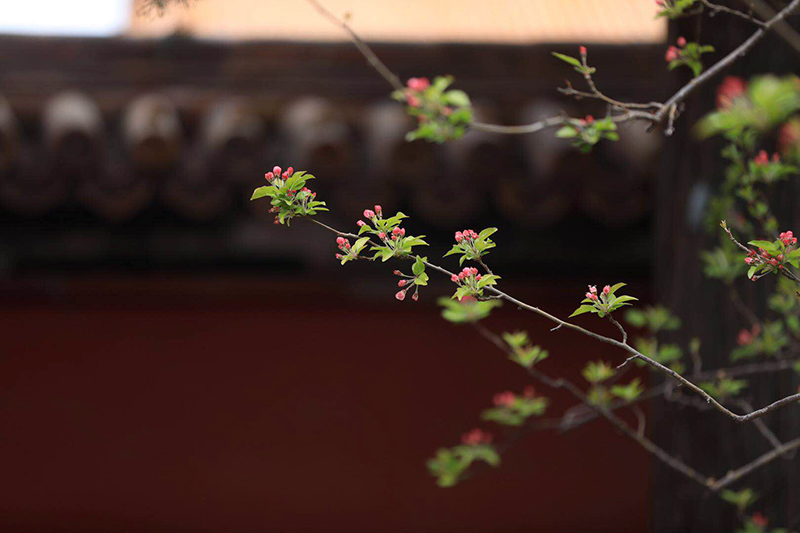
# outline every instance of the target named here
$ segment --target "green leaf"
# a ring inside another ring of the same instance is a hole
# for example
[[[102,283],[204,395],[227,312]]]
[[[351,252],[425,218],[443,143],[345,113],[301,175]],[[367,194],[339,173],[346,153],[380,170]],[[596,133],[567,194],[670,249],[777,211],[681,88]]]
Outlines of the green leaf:
[[[251,201],[262,198],[262,197],[269,196],[269,191],[273,186],[261,186],[263,187],[256,188],[253,193],[251,197]]]
[[[466,107],[472,105],[468,96],[464,91],[458,90],[451,90],[444,93],[444,98],[447,104],[459,107]]]
[[[582,305],[572,313],[569,318],[583,314],[589,312],[597,312],[597,310],[594,305]]]
[[[424,272],[425,266],[424,261],[428,258],[422,258],[417,256],[415,261],[412,267],[412,271],[414,275],[418,276]]]
[[[576,58],[559,53],[555,52],[552,52],[552,55],[569,64],[576,67],[581,67],[582,65],[580,61]]]
[[[556,133],[556,137],[561,138],[573,138],[578,136],[578,131],[574,127],[570,126],[562,126]]]

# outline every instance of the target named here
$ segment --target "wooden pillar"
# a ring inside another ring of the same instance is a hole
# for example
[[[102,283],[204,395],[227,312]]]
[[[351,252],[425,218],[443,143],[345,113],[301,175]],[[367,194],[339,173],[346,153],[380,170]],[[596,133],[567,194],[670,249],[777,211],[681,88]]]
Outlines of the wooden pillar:
[[[687,100],[686,109],[676,124],[676,134],[666,140],[657,190],[656,273],[656,297],[684,320],[683,329],[667,340],[685,345],[695,336],[702,341],[703,369],[713,369],[730,365],[729,352],[735,345],[736,332],[746,323],[732,308],[725,285],[704,276],[699,252],[712,246],[717,238],[705,234],[702,223],[705,191],[719,184],[727,164],[718,153],[723,143],[718,139],[699,142],[690,131],[700,117],[714,108],[714,92],[723,77],[717,77]],[[751,424],[738,424],[713,411],[700,412],[660,400],[653,406],[653,438],[660,445],[698,470],[718,478],[769,450],[770,445]],[[657,532],[688,532],[733,531],[738,527],[734,508],[654,459],[655,473],[653,488],[653,530]],[[770,527],[786,526],[797,530],[800,511],[800,460],[778,460],[730,487],[735,490],[751,486],[761,494],[754,508],[771,518]],[[718,51],[713,57],[716,61],[754,32],[753,25],[722,14],[697,24],[696,20],[682,22],[671,28],[671,43],[680,35],[714,45]],[[778,37],[768,36],[724,74],[746,77],[769,72],[796,73],[800,62],[796,53],[788,49]],[[755,406],[762,406],[796,391],[796,377],[792,371],[751,379],[746,395]],[[764,418],[782,440],[787,440],[800,435],[800,418],[797,407],[790,406]],[[782,228],[798,228],[797,198],[800,190],[795,182],[786,187],[787,201],[778,210]],[[739,284],[747,301],[760,312],[764,312],[765,288],[775,280],[764,279],[755,284],[742,280]],[[675,71],[673,90],[688,81],[686,74]],[[742,2],[724,2],[737,9],[745,8]]]

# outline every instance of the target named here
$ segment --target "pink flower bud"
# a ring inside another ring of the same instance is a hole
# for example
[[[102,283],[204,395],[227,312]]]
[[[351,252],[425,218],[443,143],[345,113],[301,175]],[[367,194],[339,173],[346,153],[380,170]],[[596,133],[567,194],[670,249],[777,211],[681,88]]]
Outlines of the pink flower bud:
[[[363,212],[363,216],[368,219],[372,219],[375,218],[375,213],[371,210],[367,209]]]
[[[590,284],[589,288],[589,292],[594,294],[597,293],[597,289],[596,286],[591,286]]]
[[[430,85],[430,81],[426,78],[423,77],[419,78],[410,78],[407,83],[408,88],[414,91],[420,92],[426,90]]]
[[[459,277],[455,274],[451,275],[451,281],[455,283],[457,283],[459,281]]]
[[[265,178],[267,181],[271,181],[275,178],[274,173],[270,172],[269,172],[265,174]]]
[[[397,270],[395,270],[394,269],[393,274],[398,276],[402,275],[401,271]]]
[[[404,287],[406,284],[406,280],[401,279],[401,280],[398,281],[398,287]]]
[[[384,232],[379,232],[378,236],[381,240],[385,240],[386,238],[386,233]]]
[[[514,394],[509,391],[504,392],[500,393],[494,395],[493,400],[494,405],[498,406],[511,407],[515,403],[516,399]]]
[[[286,171],[287,176],[291,177],[293,175],[294,171],[293,167],[288,167],[288,168]]]
[[[765,516],[760,513],[754,513],[751,519],[754,525],[763,529],[767,527],[769,522]]]
[[[405,298],[406,294],[405,290],[400,290],[402,291],[398,291],[395,295],[395,298],[400,301],[403,301]]]
[[[418,292],[416,292],[412,295],[412,299],[415,301],[418,301],[419,297]]]
[[[666,54],[665,55],[665,61],[670,62],[678,59],[680,53],[679,49],[674,46],[670,46],[667,50]]]
[[[455,239],[457,243],[460,243],[463,238],[463,234],[461,232],[457,231],[455,234]]]
[[[343,237],[339,236],[336,240],[337,244],[341,246],[342,245],[345,243],[345,239]]]
[[[607,285],[603,288],[603,294],[608,295],[610,292],[610,287],[611,286]]]
[[[580,45],[579,50],[581,56],[586,56],[587,54],[587,50],[585,46],[581,46]]]
[[[415,95],[411,94],[412,95],[407,95],[407,102],[409,106],[414,107],[420,107],[421,103],[421,100],[417,97]]]
[[[282,170],[280,166],[276,166],[273,168],[273,172],[275,176],[277,176],[281,175],[282,171]]]
[[[365,225],[365,222],[362,220],[358,220],[356,224],[357,224],[357,226],[361,227]]]
[[[769,157],[766,151],[765,150],[761,150],[753,160],[753,161],[757,166],[761,166],[765,165],[769,163]]]
[[[681,36],[677,39],[676,43],[677,41],[678,46],[682,48],[686,46],[687,42],[685,38],[686,37]]]
[[[733,76],[725,77],[717,90],[717,98],[716,102],[719,109],[727,109],[733,104],[734,100],[744,95],[747,88],[746,82],[741,78]]]
[[[382,213],[382,207],[379,205],[375,205],[374,208],[375,212],[379,215],[383,214]]]

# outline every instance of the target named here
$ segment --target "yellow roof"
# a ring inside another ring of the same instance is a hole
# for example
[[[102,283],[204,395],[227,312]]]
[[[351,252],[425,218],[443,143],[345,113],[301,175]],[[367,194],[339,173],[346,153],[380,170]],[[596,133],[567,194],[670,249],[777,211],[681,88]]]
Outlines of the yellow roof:
[[[659,42],[666,38],[666,25],[663,19],[655,20],[656,4],[650,0],[320,0],[337,17],[349,12],[353,28],[368,41],[406,41],[510,43],[562,42],[600,43]],[[314,41],[336,41],[346,39],[341,30],[323,17],[305,0],[196,0],[189,8],[174,5],[162,16],[134,14],[128,34],[134,36],[162,36],[181,30],[201,38],[240,39],[284,39]]]

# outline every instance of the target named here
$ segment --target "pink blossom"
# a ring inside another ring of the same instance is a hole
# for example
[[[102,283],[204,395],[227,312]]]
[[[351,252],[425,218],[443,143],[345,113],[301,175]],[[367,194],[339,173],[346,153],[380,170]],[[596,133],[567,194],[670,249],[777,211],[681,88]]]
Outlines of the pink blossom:
[[[282,170],[280,166],[276,166],[273,168],[273,172],[275,176],[277,176],[281,175]]]
[[[412,296],[412,300],[417,301],[418,301],[419,297],[418,292],[414,292]]]
[[[358,220],[356,224],[357,224],[357,226],[361,227],[365,225],[365,222],[362,220]]]
[[[751,519],[754,525],[759,526],[757,527],[763,528],[767,527],[769,522],[767,518],[762,514],[757,512],[753,515]]]
[[[584,46],[580,46],[579,49],[580,54],[583,56],[585,56],[587,53],[587,48]]]
[[[426,90],[430,85],[429,79],[422,77],[419,78],[410,78],[407,83],[408,88],[414,91],[420,92]]]
[[[455,241],[458,243],[460,243],[463,238],[463,234],[461,232],[457,231],[455,234]]]
[[[686,46],[687,42],[687,41],[684,36],[680,36],[679,38],[678,36],[677,42],[678,46],[682,48]]]
[[[495,394],[493,398],[493,402],[496,406],[500,406],[511,407],[515,403],[516,399],[515,395],[511,391],[506,391],[501,393]]]
[[[374,208],[375,212],[379,215],[382,215],[382,207],[379,205],[375,205]]]
[[[451,277],[451,281],[457,283],[459,281],[459,277],[455,274],[452,274]]]
[[[269,172],[265,174],[265,179],[268,181],[272,181],[274,178],[275,177],[273,172]]]
[[[367,209],[363,212],[363,216],[368,219],[372,219],[375,218],[375,213],[371,210]]]
[[[384,232],[379,232],[378,236],[381,240],[385,240],[386,238],[386,233]]]
[[[406,294],[405,290],[400,290],[402,291],[398,291],[395,295],[395,298],[400,301],[403,301],[405,298]]]
[[[726,109],[730,107],[736,99],[745,94],[747,87],[746,82],[741,78],[733,76],[726,76],[723,80],[717,90],[716,104],[719,109]]]
[[[398,281],[398,287],[404,287],[406,284],[406,280],[401,279],[401,280]]]
[[[492,439],[492,435],[488,433],[476,428],[467,433],[463,434],[461,438],[461,442],[466,445],[471,445],[473,446],[483,444],[487,444],[491,443]]]
[[[680,54],[680,50],[674,46],[670,46],[667,50],[666,54],[665,55],[665,59],[667,62],[671,62],[676,60],[679,58]]]
[[[611,289],[609,285],[607,285],[602,289],[603,294],[607,295],[609,294]]]
[[[336,240],[337,244],[341,246],[344,245],[345,241],[345,240],[343,237],[339,236]]]
[[[753,160],[754,163],[758,166],[760,166],[765,165],[769,163],[769,157],[766,151],[765,150],[761,150]]]
[[[785,246],[789,246],[797,244],[797,238],[794,237],[792,231],[787,231],[782,233],[778,236]]]

